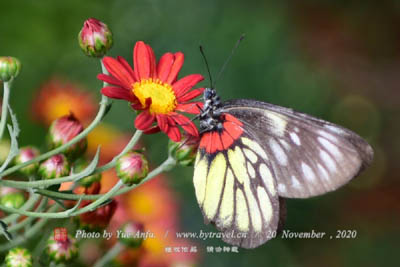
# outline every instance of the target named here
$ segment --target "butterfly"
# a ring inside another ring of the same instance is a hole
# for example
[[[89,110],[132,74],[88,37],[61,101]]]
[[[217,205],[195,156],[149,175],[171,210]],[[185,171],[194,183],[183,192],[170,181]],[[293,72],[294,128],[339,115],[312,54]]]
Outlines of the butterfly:
[[[273,238],[280,227],[284,210],[282,198],[307,198],[333,191],[347,183],[372,162],[373,150],[367,142],[355,133],[345,128],[294,110],[259,101],[239,99],[222,102],[214,89],[206,88],[203,95],[204,105],[199,116],[201,137],[196,157],[193,181],[197,200],[203,214],[206,224],[213,223],[222,233],[222,239],[227,243],[245,248],[255,248]]]

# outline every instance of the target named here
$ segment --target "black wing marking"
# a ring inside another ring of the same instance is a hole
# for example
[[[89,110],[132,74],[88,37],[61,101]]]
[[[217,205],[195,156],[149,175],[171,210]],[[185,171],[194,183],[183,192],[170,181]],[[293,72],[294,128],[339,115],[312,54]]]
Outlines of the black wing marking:
[[[370,164],[373,158],[373,151],[369,144],[355,133],[349,130],[329,122],[286,108],[254,100],[231,100],[223,104],[223,112],[231,114],[244,123],[246,128],[260,140],[261,145],[265,151],[272,165],[274,170],[280,196],[302,198],[318,195],[334,190],[345,184],[354,177],[363,169]]]

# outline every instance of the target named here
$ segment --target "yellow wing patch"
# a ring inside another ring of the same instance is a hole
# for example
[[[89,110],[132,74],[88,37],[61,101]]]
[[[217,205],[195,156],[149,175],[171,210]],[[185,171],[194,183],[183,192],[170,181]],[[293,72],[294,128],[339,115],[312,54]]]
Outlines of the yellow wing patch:
[[[236,192],[236,220],[238,229],[244,232],[248,232],[250,230],[249,227],[249,220],[247,207],[246,200],[241,189],[237,187]]]
[[[197,200],[200,206],[202,206],[204,200],[206,187],[207,177],[207,173],[208,167],[207,160],[203,158],[204,159],[199,159],[200,157],[198,152],[197,158],[200,160],[196,160],[198,164],[195,164],[194,174],[193,181]]]
[[[210,168],[207,178],[206,192],[203,209],[208,219],[213,219],[216,215],[219,203],[222,196],[222,189],[223,189],[225,173],[227,168],[225,157],[222,153],[219,153],[212,162]]]
[[[249,147],[250,148],[263,158],[265,160],[269,159],[263,148],[257,143],[247,138],[243,137],[241,139],[242,143]]]
[[[249,210],[253,227],[256,232],[261,232],[262,228],[262,222],[259,208],[258,207],[257,202],[250,187],[250,180],[249,182],[248,180],[244,182],[244,189],[245,195],[248,201]],[[247,214],[244,216],[248,216]]]
[[[234,177],[231,170],[229,169],[228,168],[226,179],[224,192],[223,197],[221,204],[219,217],[221,225],[226,228],[230,226],[231,226],[233,218],[234,210]]]
[[[249,178],[246,171],[246,167],[245,162],[246,164],[245,158],[242,151],[241,150],[237,145],[234,149],[229,149],[228,154],[229,161],[231,166],[238,181],[242,184],[245,179],[249,179]]]
[[[273,177],[270,170],[267,166],[266,164],[262,163],[259,168],[259,172],[264,183],[267,188],[271,194],[271,195],[275,195],[276,194],[276,190],[274,182]]]
[[[272,204],[269,198],[267,193],[266,193],[265,189],[259,186],[258,188],[257,186],[257,192],[258,198],[260,202],[261,209],[264,219],[267,223],[271,221],[273,214]]]
[[[274,231],[276,228],[278,217],[274,208],[277,204],[277,196],[276,187],[272,171],[268,165],[266,154],[259,144],[247,138],[241,137],[242,142],[246,147],[239,145],[232,147],[227,152],[218,152],[214,155],[205,154],[202,159],[200,153],[196,161],[194,176],[194,181],[197,198],[207,221],[214,222],[218,229],[222,231],[230,231],[241,232],[246,234],[243,239],[226,241],[233,244],[239,244],[245,247],[253,247],[270,238],[265,234],[268,229]]]

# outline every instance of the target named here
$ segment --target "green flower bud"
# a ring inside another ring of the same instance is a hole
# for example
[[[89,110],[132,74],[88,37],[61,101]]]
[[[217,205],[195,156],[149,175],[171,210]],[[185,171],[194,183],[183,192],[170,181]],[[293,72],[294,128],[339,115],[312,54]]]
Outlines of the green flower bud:
[[[27,147],[21,148],[19,153],[14,160],[15,165],[16,164],[20,164],[31,160],[36,157],[40,155],[40,153],[38,149],[34,147],[30,146]],[[26,175],[31,175],[35,173],[36,172],[39,165],[38,163],[34,163],[20,169],[19,172],[20,172]]]
[[[118,239],[121,243],[130,248],[136,248],[140,247],[143,241],[143,236],[144,228],[143,224],[139,223],[132,222],[128,222],[122,226],[118,232]]]
[[[69,235],[67,239],[58,241],[54,239],[54,236],[52,235],[47,242],[46,251],[49,256],[51,260],[57,263],[64,263],[70,261],[78,256],[78,249],[76,239]]]
[[[67,158],[62,154],[57,154],[40,164],[38,172],[42,177],[44,179],[51,179],[66,176],[70,173],[70,167]]]
[[[174,142],[171,140],[169,141],[168,148],[171,155],[177,160],[178,164],[182,165],[183,166],[191,166],[194,164],[198,147],[199,143],[199,138],[193,136],[187,135],[182,138],[180,142]]]
[[[32,258],[31,254],[27,249],[19,247],[15,247],[9,251],[5,258],[5,262],[7,267],[31,267],[32,265]]]
[[[19,73],[21,69],[21,64],[19,60],[13,57],[0,57],[0,81],[7,82],[12,79],[16,77]]]
[[[94,18],[90,18],[84,22],[84,25],[78,36],[80,46],[85,54],[91,57],[100,57],[104,56],[111,47],[113,43],[112,34],[107,25],[102,22]]]
[[[0,202],[3,206],[16,209],[20,208],[25,202],[25,197],[23,193],[21,192],[11,192],[9,193],[4,195],[0,198]]]
[[[94,182],[98,182],[100,181],[102,177],[101,173],[97,173],[83,178],[78,181],[79,185],[80,185],[87,188],[88,187],[90,187]],[[80,159],[75,163],[74,168],[74,173],[78,173],[84,170],[89,164],[89,162],[85,159]]]
[[[134,152],[129,152],[125,154],[125,155],[118,159],[116,166],[117,175],[123,182],[126,185],[138,184],[143,178],[147,176],[148,172],[148,162],[142,153]]]
[[[83,125],[75,117],[71,112],[71,114],[61,117],[53,122],[50,127],[48,137],[47,139],[50,149],[54,149],[67,143],[74,138],[84,130]],[[86,151],[87,145],[87,139],[83,138],[78,142],[70,146],[63,152],[67,157],[71,159],[75,159],[80,156]]]

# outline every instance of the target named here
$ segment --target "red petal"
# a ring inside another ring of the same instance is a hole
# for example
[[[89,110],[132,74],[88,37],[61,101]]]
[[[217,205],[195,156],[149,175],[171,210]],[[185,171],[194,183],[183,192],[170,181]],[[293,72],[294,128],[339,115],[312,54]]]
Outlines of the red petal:
[[[171,140],[175,142],[179,142],[181,139],[181,134],[179,129],[176,125],[174,120],[171,118],[167,116],[166,117],[168,121],[168,126],[169,124],[168,130],[166,133]]]
[[[145,131],[148,130],[154,121],[155,120],[155,116],[150,114],[147,110],[146,110],[137,115],[137,116],[135,120],[135,126],[137,129]]]
[[[134,70],[135,76],[138,80],[147,79],[151,77],[152,75],[152,68],[155,64],[156,63],[151,61],[155,61],[154,56],[154,54],[150,46],[146,45],[143,41],[138,41],[135,46],[134,49]]]
[[[98,73],[97,78],[100,80],[109,84],[115,85],[117,86],[124,87],[123,83],[120,82],[120,81],[113,77],[105,74],[99,74]]]
[[[154,78],[152,79],[156,78],[156,60],[154,52],[152,48],[148,45],[146,45],[147,47],[150,58],[150,77]]]
[[[162,131],[166,133],[167,131],[168,133],[168,127],[169,129],[168,124],[167,117],[164,115],[158,115],[156,116],[157,122],[161,130]]]
[[[184,112],[192,114],[198,114],[202,111],[198,108],[201,108],[202,109],[204,104],[201,102],[194,102],[190,103],[178,104],[175,110]]]
[[[171,84],[175,82],[179,72],[183,64],[184,60],[184,54],[180,52],[178,52],[174,54],[175,58],[174,62],[172,66],[169,74],[167,78],[166,83]]]
[[[177,98],[178,102],[186,102],[191,100],[197,97],[203,93],[204,89],[205,88],[197,88],[199,89],[195,89],[191,91],[190,91],[179,98],[179,97]]]
[[[182,96],[196,84],[204,79],[202,75],[198,74],[191,74],[179,80],[173,84],[173,86],[175,93],[177,97],[178,98]]]
[[[158,77],[162,82],[166,82],[168,76],[170,72],[172,66],[174,62],[174,55],[171,53],[166,53],[161,57],[157,66],[157,73]]]
[[[108,86],[101,89],[101,93],[106,96],[110,98],[119,99],[123,99],[131,102],[134,98],[133,99],[133,94],[128,90],[124,88],[120,87]]]
[[[105,57],[103,60],[103,63],[106,68],[112,76],[113,76],[122,83],[124,87],[129,88],[131,87],[134,82],[135,84],[135,80],[120,62],[113,58],[109,57]]]
[[[130,74],[133,77],[135,77],[134,72],[132,68],[129,64],[123,57],[119,56],[117,56],[117,60],[121,63]]]
[[[151,127],[144,131],[145,134],[151,134],[158,133],[160,131],[160,127],[157,125],[152,127]]]
[[[180,114],[176,113],[174,113],[172,117],[175,121],[178,124],[189,134],[196,137],[199,136],[198,130],[197,129],[193,122],[188,118]]]

